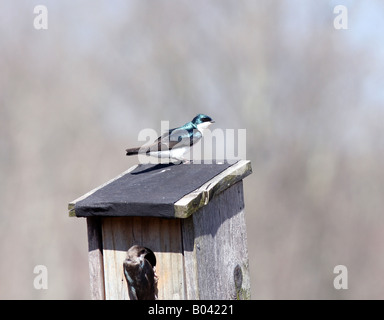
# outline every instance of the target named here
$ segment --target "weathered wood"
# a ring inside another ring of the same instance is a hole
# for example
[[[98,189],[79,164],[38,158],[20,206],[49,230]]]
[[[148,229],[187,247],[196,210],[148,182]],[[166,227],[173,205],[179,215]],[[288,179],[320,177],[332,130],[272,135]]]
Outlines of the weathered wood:
[[[88,217],[87,220],[88,246],[88,252],[89,268],[90,280],[91,298],[94,300],[101,300],[105,299],[104,284],[103,252],[102,243],[101,225],[99,217]]]
[[[102,218],[103,246],[104,269],[105,285],[105,297],[107,300],[112,299],[129,299],[127,285],[123,270],[123,262],[126,257],[126,252],[132,245],[137,244],[151,249],[155,254],[157,260],[156,271],[159,278],[158,283],[158,299],[185,299],[184,264],[182,250],[181,229],[180,220],[176,219],[147,218],[137,217],[114,217],[112,218]]]
[[[141,245],[152,250],[157,258],[156,272],[159,278],[157,289],[158,299],[250,299],[250,287],[242,179],[252,172],[250,161],[243,160],[229,166],[216,164],[207,167],[196,165],[185,165],[165,167],[150,167],[135,166],[120,175],[72,202],[68,206],[70,216],[78,216],[79,201],[83,204],[82,210],[89,205],[87,220],[89,248],[89,264],[92,299],[129,299],[128,289],[123,269],[123,264],[128,249],[133,245]],[[163,205],[167,206],[166,213],[148,209],[155,208],[163,210]],[[133,177],[131,182],[131,174],[144,174],[138,179]],[[200,173],[198,181],[191,181],[196,173]],[[169,190],[176,190],[170,198],[168,193]],[[136,208],[141,210],[136,218]],[[96,203],[90,201],[96,197]],[[189,181],[187,188],[184,181]],[[144,203],[144,209],[139,207]],[[91,200],[85,203],[84,199]],[[120,207],[116,210],[115,204]],[[117,212],[117,216],[112,215]]]
[[[194,191],[188,194],[175,203],[175,217],[180,218],[186,218],[207,204],[212,198],[239,181],[240,181],[245,177],[252,173],[251,162],[248,160],[241,160],[216,176]]]
[[[181,220],[182,233],[184,260],[184,265],[186,300],[199,300],[198,272],[198,268],[196,255],[195,244],[195,235],[193,219],[194,218],[190,217],[189,218]]]
[[[185,266],[187,299],[250,299],[250,283],[248,261],[247,243],[244,212],[243,187],[242,180],[213,199],[207,206],[203,207],[189,218],[181,220],[182,224]]]

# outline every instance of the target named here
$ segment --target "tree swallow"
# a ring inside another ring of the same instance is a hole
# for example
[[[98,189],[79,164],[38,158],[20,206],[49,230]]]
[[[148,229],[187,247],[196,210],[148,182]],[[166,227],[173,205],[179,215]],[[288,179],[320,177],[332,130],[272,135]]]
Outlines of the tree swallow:
[[[192,146],[202,138],[204,130],[210,126],[214,122],[211,117],[203,114],[199,114],[191,121],[180,127],[172,129],[162,135],[150,145],[139,148],[132,148],[126,149],[126,156],[141,154],[144,154],[161,158],[167,158],[173,161],[189,162],[183,156]]]
[[[156,258],[152,250],[142,246],[134,245],[127,252],[127,257],[123,264],[124,274],[127,281],[129,296],[131,300],[155,300],[157,297],[157,282],[158,278],[156,274]]]

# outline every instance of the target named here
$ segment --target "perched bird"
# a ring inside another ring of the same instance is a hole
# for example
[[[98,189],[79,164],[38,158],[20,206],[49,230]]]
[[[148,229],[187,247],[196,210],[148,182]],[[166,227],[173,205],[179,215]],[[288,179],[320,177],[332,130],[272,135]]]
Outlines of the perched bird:
[[[127,252],[127,257],[123,264],[124,274],[127,281],[129,296],[131,300],[156,300],[157,291],[157,276],[155,272],[156,258],[152,250],[142,246],[134,245]]]
[[[214,122],[211,117],[203,114],[199,114],[191,120],[193,121],[187,123],[183,126],[172,129],[162,135],[150,145],[139,148],[132,148],[126,149],[126,154],[127,156],[139,154],[144,154],[161,158],[168,158],[172,161],[178,161],[187,162],[183,155],[188,152],[191,147],[202,138],[204,129],[208,128]]]

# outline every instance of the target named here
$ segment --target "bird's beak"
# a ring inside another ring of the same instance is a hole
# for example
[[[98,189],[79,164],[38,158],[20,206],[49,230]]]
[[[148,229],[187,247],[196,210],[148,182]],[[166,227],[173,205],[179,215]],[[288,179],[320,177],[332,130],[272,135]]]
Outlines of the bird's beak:
[[[209,121],[212,123],[215,123],[215,121],[213,120]]]

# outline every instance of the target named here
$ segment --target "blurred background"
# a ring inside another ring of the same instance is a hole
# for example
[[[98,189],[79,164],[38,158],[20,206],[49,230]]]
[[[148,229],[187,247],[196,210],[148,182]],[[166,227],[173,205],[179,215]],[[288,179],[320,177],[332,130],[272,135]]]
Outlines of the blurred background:
[[[169,120],[171,127],[182,125],[198,113],[206,113],[216,120],[215,128],[247,129],[247,158],[252,161],[253,173],[244,182],[252,292],[252,299],[384,299],[384,293],[384,167],[384,5],[382,1],[249,0],[107,1],[62,1],[2,0],[0,6],[0,299],[90,299],[85,219],[68,218],[67,204],[71,201],[136,164],[138,159],[125,157],[125,148],[139,145],[138,132],[146,127],[160,130],[160,120]],[[340,263],[348,268],[348,290],[335,290],[333,268]],[[48,269],[48,290],[36,290],[33,285],[35,265],[45,265]],[[46,5],[48,12],[48,30],[36,30],[33,26],[35,5]],[[348,30],[337,30],[334,26],[334,6],[344,4],[348,10]]]

